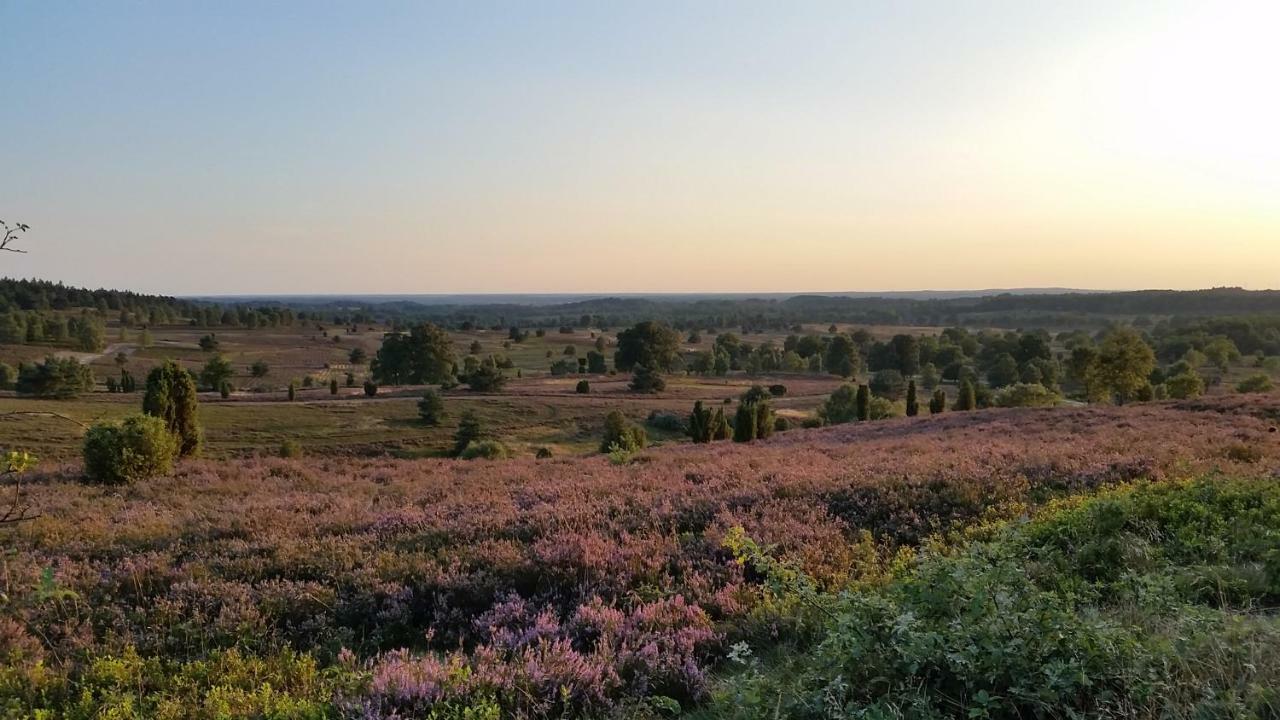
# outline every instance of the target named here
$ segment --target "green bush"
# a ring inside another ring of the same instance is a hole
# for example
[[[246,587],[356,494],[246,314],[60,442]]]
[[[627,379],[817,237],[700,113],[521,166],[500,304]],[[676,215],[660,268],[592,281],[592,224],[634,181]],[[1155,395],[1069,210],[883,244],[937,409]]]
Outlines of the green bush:
[[[1165,384],[1166,392],[1169,397],[1175,399],[1189,399],[1197,397],[1203,394],[1205,387],[1203,380],[1199,374],[1191,370],[1167,377]]]
[[[363,385],[363,392],[368,397],[373,397],[377,395],[379,388],[378,384],[370,380],[366,380]]]
[[[897,405],[885,397],[873,396],[869,399],[867,420],[881,420],[899,416],[900,415]]]
[[[686,426],[684,420],[674,413],[666,411],[655,410],[650,412],[646,419],[645,424],[650,427],[668,432],[683,434],[686,432]]]
[[[1241,381],[1236,387],[1237,391],[1241,393],[1263,393],[1273,391],[1273,383],[1269,376],[1262,374],[1255,374]]]
[[[1061,401],[1061,397],[1056,393],[1040,384],[1017,383],[1000,389],[995,395],[994,404],[999,407],[1044,407],[1057,405]]]
[[[857,397],[857,388],[850,384],[843,384],[834,391],[818,409],[818,415],[825,424],[840,424],[854,421],[858,419]]]
[[[100,423],[90,428],[86,434],[83,449],[84,468],[87,479],[93,482],[112,485],[127,484],[167,473],[172,469],[173,461],[178,451],[178,443],[160,418],[138,414],[128,417],[120,423]]]
[[[418,411],[420,419],[424,424],[432,426],[439,425],[445,416],[444,402],[439,393],[431,389],[424,390],[422,399],[418,403]]]
[[[301,457],[302,453],[302,446],[296,441],[291,439],[287,439],[281,442],[278,452],[279,457],[284,458],[294,458]]]
[[[578,369],[577,361],[565,359],[560,359],[550,365],[550,374],[553,376],[563,376],[577,373]]]
[[[902,373],[894,369],[885,369],[875,373],[867,385],[874,396],[896,401],[902,398],[906,389],[906,382]]]
[[[510,456],[508,448],[501,442],[494,440],[480,440],[469,443],[460,456],[464,460],[478,459],[504,459]]]
[[[575,389],[575,392],[579,394],[590,394],[590,385],[588,381],[584,379],[577,382]]]
[[[19,394],[27,394],[42,398],[69,399],[92,390],[94,385],[94,379],[91,369],[74,358],[60,358],[49,356],[43,362],[20,365],[14,387]]]
[[[657,393],[665,389],[665,381],[660,372],[642,364],[636,364],[629,387],[633,392],[644,393]]]
[[[619,450],[630,453],[640,450],[647,446],[647,435],[643,427],[630,423],[620,411],[614,410],[606,415],[604,433],[600,447],[601,453],[609,453]]]

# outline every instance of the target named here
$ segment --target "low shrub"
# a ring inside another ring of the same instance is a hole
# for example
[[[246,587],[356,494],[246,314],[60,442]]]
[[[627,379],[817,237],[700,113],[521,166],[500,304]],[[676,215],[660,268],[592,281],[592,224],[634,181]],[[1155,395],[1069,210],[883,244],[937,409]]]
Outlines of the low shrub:
[[[509,449],[502,443],[496,440],[478,440],[468,444],[459,456],[463,459],[467,460],[478,459],[504,459],[510,457]]]
[[[127,417],[120,423],[101,423],[90,428],[86,434],[83,449],[85,477],[92,482],[112,485],[127,484],[170,472],[178,449],[175,437],[169,433],[163,421],[151,416],[139,414]]]
[[[684,420],[674,413],[666,411],[655,410],[650,412],[644,423],[650,427],[668,432],[683,434],[687,431]]]
[[[783,604],[788,595],[804,600],[796,606],[823,625],[820,642],[768,665],[752,658],[744,645],[731,654],[743,669],[717,693],[716,717],[811,717],[813,708],[839,708],[839,717],[1002,718],[1033,717],[1270,717],[1280,705],[1280,627],[1275,617],[1255,615],[1254,607],[1272,606],[1280,596],[1274,528],[1280,527],[1280,482],[1206,481],[1125,487],[1096,497],[1059,501],[1030,523],[987,532],[988,539],[959,552],[927,554],[884,586],[832,595],[814,594],[812,582],[770,559],[743,552],[754,547],[737,540],[734,551],[771,577]]]
[[[1271,392],[1274,388],[1271,378],[1267,375],[1259,373],[1251,376],[1241,381],[1236,387],[1237,391],[1241,393],[1260,393]]]
[[[1060,395],[1038,383],[1017,383],[1001,389],[995,394],[994,402],[997,407],[1045,407],[1057,405],[1061,400]]]

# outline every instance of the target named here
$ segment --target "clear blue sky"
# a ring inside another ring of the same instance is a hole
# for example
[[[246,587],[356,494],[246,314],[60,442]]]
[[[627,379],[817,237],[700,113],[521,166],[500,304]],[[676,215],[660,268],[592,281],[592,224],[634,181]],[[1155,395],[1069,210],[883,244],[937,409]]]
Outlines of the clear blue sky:
[[[1121,287],[1274,286],[1280,274],[1280,110],[1275,88],[1277,2],[1158,2],[580,2],[458,3],[68,2],[0,0],[6,46],[1,63],[0,218],[30,223],[29,256],[4,256],[0,273],[172,293],[758,290],[839,290],[1031,286]]]

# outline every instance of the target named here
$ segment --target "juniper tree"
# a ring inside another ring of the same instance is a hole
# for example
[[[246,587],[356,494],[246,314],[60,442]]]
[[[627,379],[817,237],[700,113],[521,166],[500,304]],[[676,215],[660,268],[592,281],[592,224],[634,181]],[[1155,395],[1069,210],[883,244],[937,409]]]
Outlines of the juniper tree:
[[[150,371],[147,378],[143,406],[144,413],[161,419],[169,432],[177,438],[179,455],[183,457],[193,456],[198,452],[201,441],[201,432],[198,420],[198,397],[195,382],[191,375],[174,360],[168,360]]]
[[[959,393],[955,406],[956,411],[970,411],[976,409],[977,405],[976,398],[976,390],[972,381],[966,379],[960,384]]]
[[[466,449],[468,445],[483,438],[484,430],[479,420],[472,411],[468,410],[463,413],[459,421],[459,425],[453,437],[454,441],[452,452],[453,456],[461,456]]]
[[[711,421],[710,434],[711,441],[729,440],[732,435],[732,429],[724,412],[723,407],[718,407]]]
[[[756,438],[756,425],[757,415],[753,406],[746,403],[740,403],[735,414],[733,426],[733,441],[738,442],[750,442]]]
[[[908,381],[906,399],[906,416],[913,417],[917,416],[919,412],[919,408],[916,385],[914,379]]]
[[[936,388],[932,395],[929,404],[929,409],[931,414],[938,414],[944,412],[946,408],[946,396],[945,391],[941,388]]]
[[[706,443],[711,441],[713,432],[711,411],[704,407],[703,401],[696,401],[688,422],[688,433],[694,443]]]
[[[856,408],[856,416],[859,421],[866,421],[870,419],[870,390],[867,385],[863,384],[858,386],[855,402]]]
[[[418,403],[418,410],[420,418],[424,424],[433,426],[439,424],[444,416],[444,404],[442,399],[438,393],[431,389],[425,390],[422,398]]]

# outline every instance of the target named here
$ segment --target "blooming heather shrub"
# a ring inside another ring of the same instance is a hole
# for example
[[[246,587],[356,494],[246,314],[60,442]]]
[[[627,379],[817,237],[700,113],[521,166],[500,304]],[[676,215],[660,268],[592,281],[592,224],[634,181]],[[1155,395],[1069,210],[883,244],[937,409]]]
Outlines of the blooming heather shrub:
[[[456,713],[557,714],[565,707],[558,685],[571,689],[570,714],[605,716],[647,692],[681,699],[706,697],[706,675],[734,642],[775,643],[787,626],[752,569],[738,564],[721,542],[733,526],[827,588],[875,577],[899,549],[975,521],[1019,515],[1049,498],[1129,481],[1228,467],[1234,472],[1265,475],[1280,463],[1280,448],[1268,430],[1280,415],[1280,397],[1234,394],[1179,403],[944,413],[924,422],[855,423],[781,435],[750,447],[720,443],[664,447],[641,462],[614,465],[599,456],[537,460],[531,455],[495,462],[318,457],[296,462],[267,457],[185,463],[180,477],[164,476],[121,490],[79,483],[77,467],[40,472],[23,488],[42,517],[6,531],[5,594],[0,615],[0,708],[52,708],[51,716],[108,716],[129,690],[138,716],[155,716],[156,698],[180,698],[183,708],[213,707],[227,697],[222,685],[247,696],[251,677],[290,699],[342,696],[342,706],[366,717],[419,716],[437,664],[457,663],[452,682],[489,683],[451,692]],[[315,661],[321,680],[264,669],[225,683],[210,668],[229,650],[267,665],[286,647]],[[95,667],[95,659],[120,659],[131,647],[154,680],[116,684]],[[1258,449],[1257,462],[1233,461],[1223,451],[1235,442]],[[392,681],[423,681],[402,693]]]

